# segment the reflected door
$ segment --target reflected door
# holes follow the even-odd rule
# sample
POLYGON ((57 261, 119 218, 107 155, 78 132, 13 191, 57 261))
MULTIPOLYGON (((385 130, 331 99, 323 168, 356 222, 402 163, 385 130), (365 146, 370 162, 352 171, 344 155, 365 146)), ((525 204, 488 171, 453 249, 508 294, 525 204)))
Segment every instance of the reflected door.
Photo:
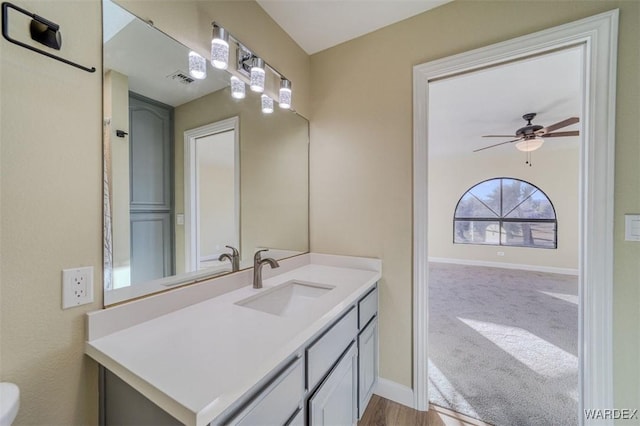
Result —
POLYGON ((197 230, 196 234, 198 249, 198 269, 202 269, 216 265, 219 256, 223 253, 228 251, 224 246, 229 245, 237 248, 239 244, 237 232, 236 189, 235 130, 231 130, 196 138, 197 196, 197 230))
POLYGON ((171 107, 143 97, 130 92, 130 192, 131 284, 139 283, 172 275, 174 270, 173 259, 172 217, 173 203, 171 180, 172 112, 171 107))

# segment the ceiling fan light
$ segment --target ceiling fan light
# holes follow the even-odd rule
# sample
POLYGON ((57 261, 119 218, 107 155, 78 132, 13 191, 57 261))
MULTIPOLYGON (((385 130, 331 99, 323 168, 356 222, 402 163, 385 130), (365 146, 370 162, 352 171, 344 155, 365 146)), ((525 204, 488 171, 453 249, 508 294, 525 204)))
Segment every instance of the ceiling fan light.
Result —
POLYGON ((515 145, 518 150, 524 152, 530 152, 534 151, 538 149, 543 145, 544 141, 541 137, 534 137, 536 138, 525 139, 519 142, 515 145))

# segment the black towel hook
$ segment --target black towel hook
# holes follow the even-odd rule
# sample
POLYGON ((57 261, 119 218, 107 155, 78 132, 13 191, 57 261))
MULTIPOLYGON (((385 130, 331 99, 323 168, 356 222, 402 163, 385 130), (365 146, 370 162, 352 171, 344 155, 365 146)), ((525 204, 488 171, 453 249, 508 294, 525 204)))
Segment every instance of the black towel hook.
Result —
POLYGON ((88 68, 68 60, 45 51, 26 44, 9 36, 8 9, 11 8, 23 14, 32 18, 31 27, 31 33, 33 39, 52 48, 59 50, 61 45, 61 37, 59 31, 59 25, 13 4, 8 2, 2 2, 2 33, 5 39, 10 42, 35 52, 75 67, 91 73, 96 71, 95 67, 88 68))

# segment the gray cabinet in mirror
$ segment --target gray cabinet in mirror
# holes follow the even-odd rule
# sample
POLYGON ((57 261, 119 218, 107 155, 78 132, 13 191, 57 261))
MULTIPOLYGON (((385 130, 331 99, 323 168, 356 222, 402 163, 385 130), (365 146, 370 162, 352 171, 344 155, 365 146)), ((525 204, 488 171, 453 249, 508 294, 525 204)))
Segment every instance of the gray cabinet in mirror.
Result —
POLYGON ((208 60, 206 79, 196 79, 189 75, 189 49, 175 40, 109 0, 103 0, 104 82, 104 229, 105 240, 104 257, 104 305, 110 305, 231 272, 233 264, 221 254, 232 252, 226 246, 238 248, 241 269, 251 267, 252 254, 259 248, 270 248, 269 256, 278 259, 309 252, 308 216, 308 175, 309 128, 307 119, 292 111, 278 108, 271 114, 262 114, 260 106, 260 95, 247 90, 245 99, 233 99, 230 92, 230 73, 212 68, 208 60))

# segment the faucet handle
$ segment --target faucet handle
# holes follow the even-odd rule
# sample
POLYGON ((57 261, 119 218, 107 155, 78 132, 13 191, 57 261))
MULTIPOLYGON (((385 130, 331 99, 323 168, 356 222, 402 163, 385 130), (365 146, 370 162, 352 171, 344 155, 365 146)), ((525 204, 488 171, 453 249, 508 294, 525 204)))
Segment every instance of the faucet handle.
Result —
POLYGON ((235 256, 239 256, 239 252, 238 251, 235 247, 228 245, 224 246, 232 250, 232 255, 235 256))
POLYGON ((264 252, 269 251, 269 249, 263 249, 256 251, 256 252, 254 256, 254 262, 256 263, 261 261, 262 257, 261 258, 261 253, 264 252))

